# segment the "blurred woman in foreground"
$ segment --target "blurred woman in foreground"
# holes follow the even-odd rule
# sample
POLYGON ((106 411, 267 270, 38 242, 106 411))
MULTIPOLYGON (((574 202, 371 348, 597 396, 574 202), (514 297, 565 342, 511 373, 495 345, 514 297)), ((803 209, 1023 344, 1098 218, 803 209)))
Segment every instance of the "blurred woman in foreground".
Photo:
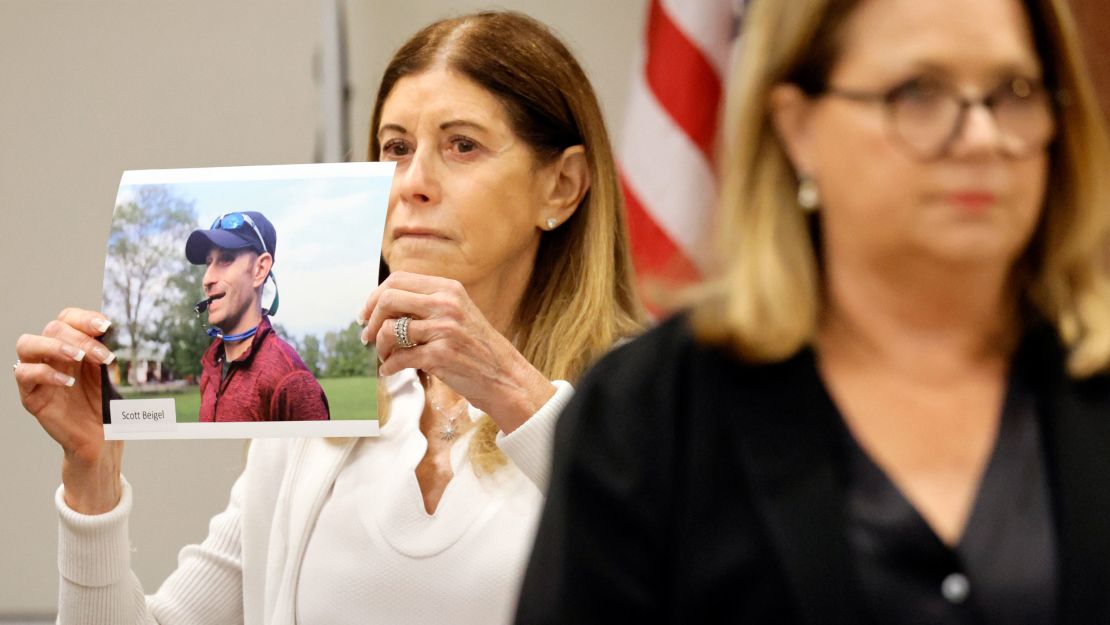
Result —
POLYGON ((1105 125, 1078 50, 1075 28, 1064 0, 801 0, 752 3, 727 105, 717 280, 691 310, 604 359, 585 381, 560 422, 551 487, 522 596, 517 623, 607 622, 902 623, 1089 623, 1110 621, 1110 399, 1110 283, 1106 271, 1110 159, 1105 125))

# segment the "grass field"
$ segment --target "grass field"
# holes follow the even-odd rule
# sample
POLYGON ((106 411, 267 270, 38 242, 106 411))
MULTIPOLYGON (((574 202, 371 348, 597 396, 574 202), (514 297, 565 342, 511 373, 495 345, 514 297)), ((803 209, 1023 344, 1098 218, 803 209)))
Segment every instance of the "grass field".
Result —
MULTIPOLYGON (((332 420, 377 419, 376 377, 352 377, 350 378, 322 378, 319 382, 327 397, 332 420)), ((176 393, 146 393, 122 392, 124 399, 153 398, 174 398, 179 423, 194 422, 198 421, 200 399, 198 387, 191 387, 176 393)))
POLYGON ((348 419, 377 419, 377 412, 376 377, 352 377, 348 378, 324 378, 319 381, 328 399, 330 412, 333 420, 348 419))

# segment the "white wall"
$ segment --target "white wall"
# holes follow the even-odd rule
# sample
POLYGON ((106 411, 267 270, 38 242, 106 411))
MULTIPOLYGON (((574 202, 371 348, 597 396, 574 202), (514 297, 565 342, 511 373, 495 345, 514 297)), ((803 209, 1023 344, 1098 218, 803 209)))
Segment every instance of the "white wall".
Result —
MULTIPOLYGON (((290 2, 190 0, 100 0, 3 0, 0 4, 0 238, 0 294, 0 364, 14 359, 14 342, 21 332, 36 332, 65 305, 98 306, 104 247, 119 174, 123 169, 311 162, 316 122, 312 62, 319 35, 316 0, 290 2)), ((0 370, 0 418, 5 420, 0 450, 0 615, 53 613, 56 593, 56 523, 52 500, 59 479, 60 451, 20 406, 14 382, 0 370)), ((174 566, 180 545, 203 538, 208 518, 225 505, 228 488, 242 465, 243 442, 141 442, 128 444, 124 469, 137 491, 132 526, 134 569, 151 591, 174 566)), ((594 81, 615 136, 644 16, 644 0, 504 0, 496 6, 523 10, 554 26, 570 44, 594 81)), ((346 6, 354 103, 351 121, 354 160, 364 160, 372 97, 390 53, 420 26, 440 17, 491 5, 462 0, 349 0, 346 6)))

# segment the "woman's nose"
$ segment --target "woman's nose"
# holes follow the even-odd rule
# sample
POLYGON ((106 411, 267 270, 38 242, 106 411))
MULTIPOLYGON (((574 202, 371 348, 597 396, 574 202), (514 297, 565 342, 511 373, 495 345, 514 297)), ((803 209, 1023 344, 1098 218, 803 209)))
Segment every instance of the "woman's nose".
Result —
POLYGON ((398 166, 395 183, 400 197, 410 204, 427 204, 439 202, 440 197, 439 179, 434 151, 418 147, 409 159, 398 166))
POLYGON ((951 146, 951 154, 960 156, 975 155, 990 153, 999 153, 1005 151, 1004 137, 999 127, 993 111, 984 101, 969 105, 965 112, 962 123, 958 129, 951 146))

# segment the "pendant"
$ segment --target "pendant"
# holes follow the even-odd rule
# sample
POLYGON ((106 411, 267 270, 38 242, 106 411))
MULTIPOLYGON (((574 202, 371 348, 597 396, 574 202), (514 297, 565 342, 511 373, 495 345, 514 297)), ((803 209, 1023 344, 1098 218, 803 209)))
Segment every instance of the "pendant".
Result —
POLYGON ((440 437, 441 441, 449 442, 458 437, 458 433, 455 420, 451 420, 448 425, 441 430, 440 437))

